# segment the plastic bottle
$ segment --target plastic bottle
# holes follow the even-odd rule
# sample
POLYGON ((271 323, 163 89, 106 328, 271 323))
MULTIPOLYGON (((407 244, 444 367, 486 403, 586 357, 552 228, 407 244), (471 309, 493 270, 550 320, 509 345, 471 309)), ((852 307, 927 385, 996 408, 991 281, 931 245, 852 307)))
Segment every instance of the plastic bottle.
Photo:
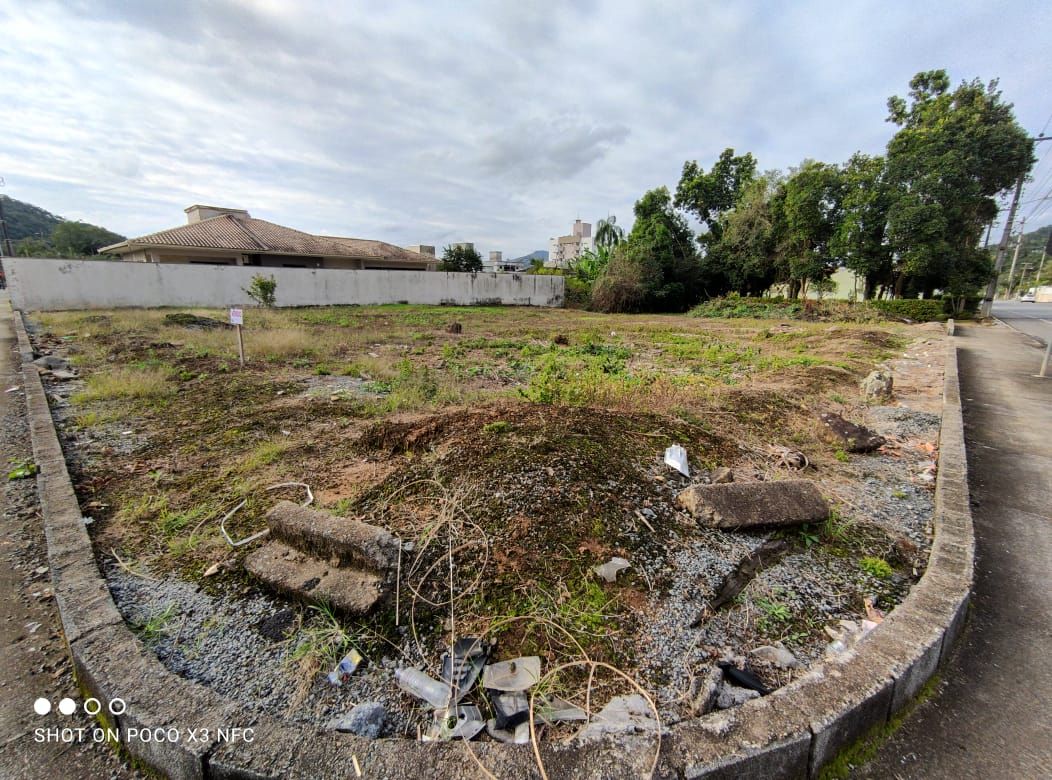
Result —
POLYGON ((400 688, 413 695, 426 701, 434 707, 438 708, 448 706, 451 696, 450 686, 442 682, 435 680, 424 673, 412 668, 403 668, 395 671, 395 678, 400 688))

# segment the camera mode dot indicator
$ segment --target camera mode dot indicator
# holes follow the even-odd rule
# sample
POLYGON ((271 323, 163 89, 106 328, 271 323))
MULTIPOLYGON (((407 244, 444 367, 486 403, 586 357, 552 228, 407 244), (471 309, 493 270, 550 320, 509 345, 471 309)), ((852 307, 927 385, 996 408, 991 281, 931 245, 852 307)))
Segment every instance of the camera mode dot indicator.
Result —
POLYGON ((51 702, 45 698, 39 698, 35 700, 33 707, 37 715, 47 715, 51 710, 51 702))

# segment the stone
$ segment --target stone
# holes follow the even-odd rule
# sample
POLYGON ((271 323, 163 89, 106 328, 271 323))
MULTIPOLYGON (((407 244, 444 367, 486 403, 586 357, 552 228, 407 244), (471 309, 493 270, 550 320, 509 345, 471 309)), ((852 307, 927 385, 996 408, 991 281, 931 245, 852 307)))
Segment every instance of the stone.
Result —
POLYGON ((721 684, 716 700, 716 707, 719 709, 728 709, 739 706, 750 700, 759 698, 761 694, 757 691, 730 685, 725 682, 721 684))
POLYGON ((836 445, 851 453, 866 453, 874 451, 886 443, 885 439, 864 427, 848 421, 838 414, 830 412, 823 412, 820 416, 827 439, 836 445))
POLYGON ((734 481, 734 475, 732 469, 725 467, 720 467, 713 470, 710 474, 710 484, 719 484, 730 483, 734 481))
POLYGON ((617 574, 622 570, 630 567, 630 563, 626 559, 619 557, 613 557, 607 563, 594 567, 594 571, 605 581, 609 583, 616 582, 617 574))
POLYGON ((729 483, 710 485, 696 485, 686 489, 677 496, 677 503, 691 513, 699 525, 716 528, 731 529, 770 526, 784 526, 823 522, 829 517, 829 506, 813 482, 803 480, 783 480, 768 482, 729 483))
POLYGON ((691 708, 694 715, 699 716, 707 714, 713 710, 722 686, 723 672, 719 667, 715 666, 709 668, 705 674, 695 677, 691 689, 691 708))
POLYGON ((53 355, 49 355, 34 359, 33 364, 48 371, 61 370, 68 370, 69 366, 68 361, 53 355))
POLYGON ((795 655, 779 642, 772 646, 768 645, 757 647, 750 651, 750 655, 755 659, 775 666, 782 669, 800 668, 800 664, 795 655))
POLYGON ((363 737, 373 739, 378 738, 382 732, 387 716, 387 709, 382 703, 374 701, 359 703, 347 714, 334 719, 330 722, 329 727, 341 732, 351 733, 363 737))
POLYGON ((893 387, 893 376, 890 371, 882 370, 878 369, 867 375, 861 384, 861 393, 863 397, 868 400, 885 400, 891 398, 893 387))
POLYGON ((51 377, 58 381, 67 381, 77 379, 79 378, 78 374, 72 371, 60 369, 55 369, 51 371, 51 377))

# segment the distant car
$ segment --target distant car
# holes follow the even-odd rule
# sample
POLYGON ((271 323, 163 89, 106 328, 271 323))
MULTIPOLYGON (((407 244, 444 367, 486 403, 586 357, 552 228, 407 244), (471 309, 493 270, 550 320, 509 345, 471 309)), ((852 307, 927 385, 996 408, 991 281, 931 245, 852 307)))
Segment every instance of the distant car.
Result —
POLYGON ((1019 302, 1029 302, 1034 303, 1036 300, 1036 296, 1034 292, 1028 291, 1020 296, 1019 302))

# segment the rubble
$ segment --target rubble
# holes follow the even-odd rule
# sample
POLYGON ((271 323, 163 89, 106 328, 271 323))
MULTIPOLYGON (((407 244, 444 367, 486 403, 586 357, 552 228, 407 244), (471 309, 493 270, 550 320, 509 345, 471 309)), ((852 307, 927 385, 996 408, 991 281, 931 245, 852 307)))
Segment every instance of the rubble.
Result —
POLYGON ((713 485, 693 485, 677 495, 676 503, 687 509, 695 518, 699 525, 725 529, 739 529, 768 526, 785 526, 824 522, 829 516, 829 506, 814 483, 804 480, 783 480, 770 482, 729 483, 713 485))
POLYGON ((482 680, 482 686, 488 689, 502 691, 522 691, 527 689, 538 682, 541 676, 541 662, 539 656, 528 656, 484 666, 482 680))
POLYGON ((819 417, 823 425, 826 438, 832 443, 843 448, 846 452, 855 453, 866 453, 874 451, 886 443, 886 439, 876 434, 867 428, 845 420, 841 415, 831 412, 822 412, 819 417))

